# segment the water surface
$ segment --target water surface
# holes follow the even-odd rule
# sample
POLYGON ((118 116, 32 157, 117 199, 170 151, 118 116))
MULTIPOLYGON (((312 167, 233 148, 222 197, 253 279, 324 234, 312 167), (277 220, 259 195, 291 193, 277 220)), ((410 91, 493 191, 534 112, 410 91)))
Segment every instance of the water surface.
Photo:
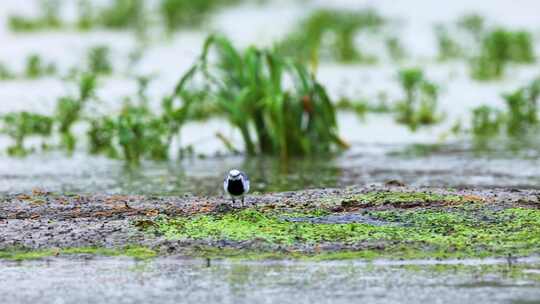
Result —
MULTIPOLYGON (((145 262, 138 262, 124 258, 101 258, 94 260, 56 258, 49 261, 33 261, 20 263, 0 262, 0 303, 165 303, 352 303, 356 302, 375 303, 529 303, 540 300, 540 282, 527 276, 515 277, 509 275, 503 261, 489 261, 485 264, 474 261, 455 262, 445 266, 437 266, 430 262, 403 263, 325 262, 294 262, 290 261, 236 262, 211 261, 209 266, 206 261, 163 258, 145 262)), ((524 274, 538 273, 540 264, 528 264, 524 274)))

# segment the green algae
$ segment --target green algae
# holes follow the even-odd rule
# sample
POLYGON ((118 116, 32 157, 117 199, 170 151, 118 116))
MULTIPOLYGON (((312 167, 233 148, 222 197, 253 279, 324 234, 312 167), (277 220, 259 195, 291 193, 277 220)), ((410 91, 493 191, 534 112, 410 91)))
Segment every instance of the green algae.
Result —
POLYGON ((460 196, 462 195, 432 193, 426 192, 399 192, 389 191, 387 192, 371 192, 352 196, 342 201, 342 205, 370 206, 384 205, 388 204, 396 206, 421 205, 435 203, 455 204, 467 202, 473 200, 478 200, 479 198, 460 196))
POLYGON ((303 222, 291 222, 279 216, 249 209, 238 212, 230 213, 223 215, 203 215, 192 218, 160 219, 157 223, 159 232, 170 238, 189 239, 208 239, 219 240, 223 239, 236 241, 261 240, 272 243, 291 245, 298 243, 316 244, 321 242, 336 241, 351 242, 365 240, 371 233, 378 233, 369 225, 354 223, 339 225, 321 225, 303 222))
MULTIPOLYGON (((444 258, 462 258, 500 256, 526 256, 540 253, 540 210, 520 208, 513 208, 495 211, 480 203, 471 203, 452 207, 381 211, 370 211, 365 213, 371 218, 386 221, 389 225, 374 225, 360 222, 328 224, 308 222, 294 222, 287 219, 291 217, 289 213, 269 212, 256 209, 248 209, 222 214, 197 215, 192 217, 170 218, 163 217, 156 220, 153 230, 169 239, 247 242, 253 241, 284 249, 284 255, 290 258, 305 258, 317 260, 386 258, 393 259, 444 258), (319 246, 324 244, 336 244, 335 249, 329 251, 319 250, 319 246)), ((439 201, 443 199, 453 202, 465 202, 466 198, 456 196, 440 197, 434 193, 423 197, 416 193, 417 199, 439 201)), ((279 257, 280 253, 263 251, 250 253, 248 245, 248 251, 234 256, 256 258, 260 255, 279 257)), ((232 256, 219 250, 209 256, 232 256)), ((381 201, 374 195, 365 197, 375 202, 381 201)), ((396 194, 395 202, 402 199, 396 194)))
POLYGON ((412 192, 390 191, 375 191, 364 193, 334 198, 323 199, 316 205, 328 208, 336 207, 336 205, 347 208, 364 208, 390 206, 398 208, 408 208, 421 206, 440 205, 457 205, 467 203, 484 201, 481 197, 473 196, 468 196, 453 194, 445 194, 430 192, 412 192))
POLYGON ((102 256, 124 256, 142 260, 152 258, 157 256, 157 252, 149 248, 138 246, 128 246, 123 248, 84 247, 56 249, 51 249, 33 250, 21 248, 4 249, 0 251, 0 260, 5 260, 20 261, 40 259, 48 257, 67 255, 79 255, 84 254, 102 256))

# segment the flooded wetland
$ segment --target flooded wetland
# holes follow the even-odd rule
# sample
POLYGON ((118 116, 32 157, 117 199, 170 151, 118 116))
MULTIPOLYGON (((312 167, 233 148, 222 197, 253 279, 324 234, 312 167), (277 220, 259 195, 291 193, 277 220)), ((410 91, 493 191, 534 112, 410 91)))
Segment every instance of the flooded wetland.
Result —
POLYGON ((92 1, 50 0, 4 1, 0 5, 0 303, 273 303, 422 303, 536 303, 540 301, 540 149, 538 105, 540 97, 540 36, 539 5, 534 1, 457 1, 443 4, 422 0, 397 1, 239 0, 190 1, 180 0, 126 0, 92 1), (239 168, 251 177, 245 206, 234 204, 223 190, 223 178, 230 169, 239 168))

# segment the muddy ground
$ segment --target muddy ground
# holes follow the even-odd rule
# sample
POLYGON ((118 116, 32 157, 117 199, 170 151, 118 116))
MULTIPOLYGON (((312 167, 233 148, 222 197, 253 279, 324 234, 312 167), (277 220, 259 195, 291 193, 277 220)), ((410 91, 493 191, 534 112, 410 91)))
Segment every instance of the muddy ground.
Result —
MULTIPOLYGON (((258 246, 252 242, 206 241, 170 241, 161 236, 143 231, 140 226, 159 215, 176 216, 185 216, 202 213, 221 213, 244 207, 238 205, 232 206, 230 200, 223 196, 203 197, 194 196, 172 197, 102 195, 62 195, 34 189, 33 193, 4 195, 0 203, 0 250, 16 248, 38 249, 85 247, 105 247, 116 248, 132 245, 139 245, 149 247, 163 254, 181 253, 194 246, 203 245, 237 248, 252 248, 258 246)), ((248 195, 246 202, 247 206, 286 207, 311 206, 314 202, 327 201, 363 193, 371 193, 379 191, 420 192, 443 194, 456 194, 481 200, 495 210, 499 210, 513 207, 540 208, 540 190, 503 189, 481 190, 470 189, 450 190, 431 188, 414 188, 402 186, 398 183, 391 183, 383 186, 353 187, 342 189, 323 189, 254 195, 248 195)), ((332 207, 333 215, 323 220, 339 222, 345 220, 362 221, 362 213, 372 210, 424 208, 445 208, 445 203, 431 203, 427 205, 420 202, 404 205, 387 204, 350 208, 342 203, 332 207)), ((344 248, 334 245, 325 249, 338 250, 344 248)))

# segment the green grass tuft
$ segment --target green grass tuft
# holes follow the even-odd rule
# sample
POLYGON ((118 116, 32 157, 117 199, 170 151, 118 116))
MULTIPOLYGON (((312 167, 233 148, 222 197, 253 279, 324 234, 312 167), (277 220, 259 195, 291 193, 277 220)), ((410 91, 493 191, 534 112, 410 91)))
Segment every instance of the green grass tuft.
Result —
POLYGON ((284 160, 294 156, 311 156, 329 154, 347 146, 338 136, 335 108, 324 88, 306 66, 272 51, 251 47, 244 51, 237 50, 230 40, 220 36, 210 36, 206 41, 200 58, 190 70, 182 76, 172 95, 176 99, 180 99, 188 110, 198 104, 214 104, 233 126, 239 130, 243 138, 247 155, 264 154, 279 156, 284 160), (218 60, 211 60, 214 54, 218 60))

